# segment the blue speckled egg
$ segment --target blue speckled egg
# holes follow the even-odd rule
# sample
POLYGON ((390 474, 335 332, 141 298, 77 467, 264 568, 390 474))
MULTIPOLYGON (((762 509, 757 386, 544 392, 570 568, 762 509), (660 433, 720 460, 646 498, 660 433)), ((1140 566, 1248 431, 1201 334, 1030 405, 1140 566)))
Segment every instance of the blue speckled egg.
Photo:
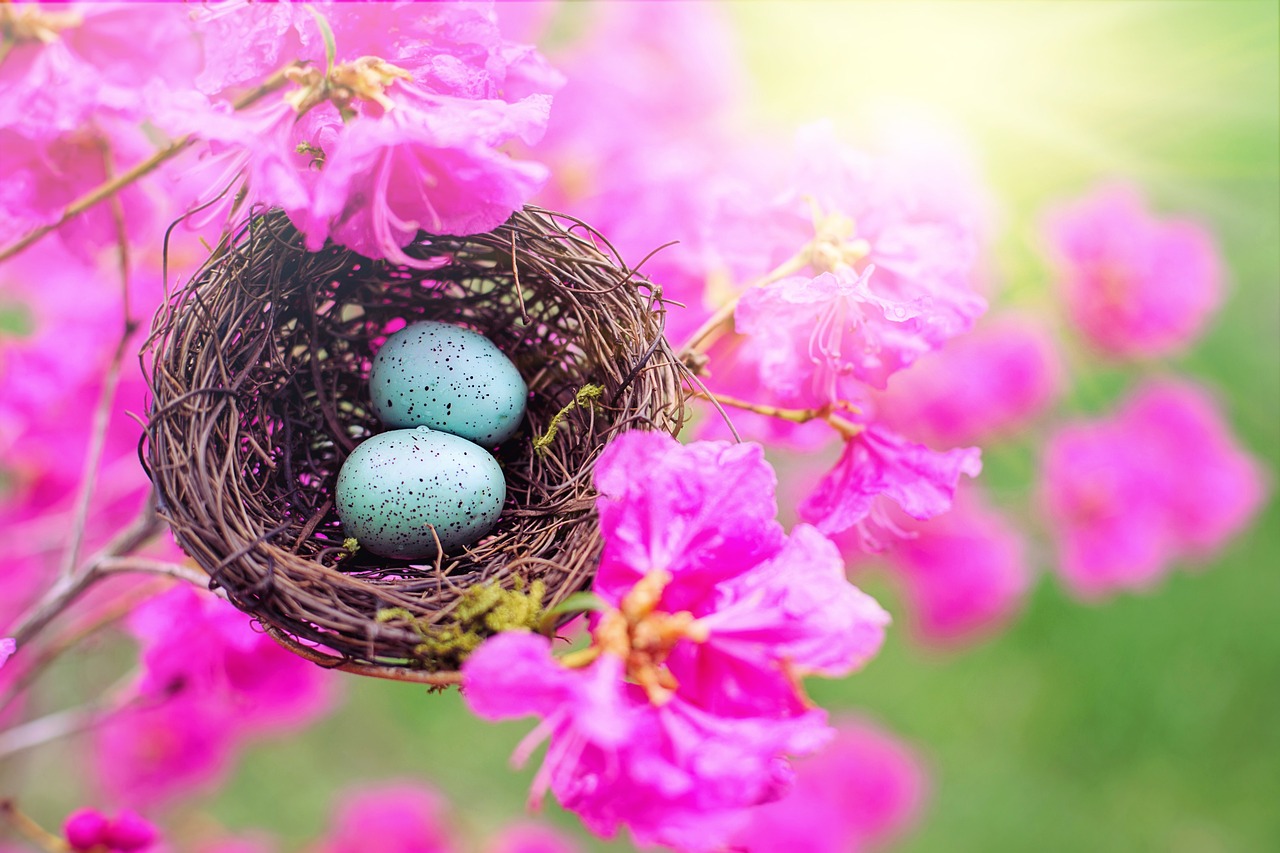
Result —
POLYGON ((388 428, 426 427, 459 436, 491 448, 514 435, 524 414, 529 389, 513 364, 493 342, 473 331, 433 320, 413 324, 391 335, 374 358, 370 378, 370 391, 374 412, 388 428))
POLYGON ((422 427, 410 430, 394 430, 375 435, 357 446, 341 467, 336 486, 336 508, 347 535, 357 539, 361 547, 384 557, 407 560, 435 558, 436 546, 429 526, 433 525, 446 551, 476 541, 490 530, 499 517, 507 493, 503 470, 490 452, 466 439, 422 427))

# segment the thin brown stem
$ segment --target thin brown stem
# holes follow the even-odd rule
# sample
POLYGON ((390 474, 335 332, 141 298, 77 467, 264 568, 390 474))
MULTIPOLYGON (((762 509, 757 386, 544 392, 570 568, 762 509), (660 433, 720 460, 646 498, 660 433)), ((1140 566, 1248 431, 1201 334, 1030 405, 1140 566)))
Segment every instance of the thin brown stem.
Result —
POLYGON ((136 519, 119 534, 100 552, 91 559, 83 571, 60 577, 38 602, 14 627, 12 634, 20 651, 53 620, 76 600, 90 587, 104 576, 98 567, 103 560, 126 555, 135 551, 161 531, 163 524, 155 513, 153 495, 148 497, 146 506, 136 519))
POLYGON ((774 282, 799 272, 811 263, 812 243, 807 245, 794 256, 781 264, 768 274, 753 282, 737 295, 723 305, 696 330, 679 350, 680 358, 686 359, 704 352, 731 327, 737 305, 742 293, 774 282))
MULTIPOLYGON (((89 209, 140 179, 151 173, 186 149, 198 139, 197 134, 188 134, 177 138, 148 158, 91 190, 69 204, 54 221, 31 230, 14 242, 0 250, 0 262, 21 252, 64 224, 73 217, 89 209)), ((298 66, 297 62, 276 72, 263 83, 234 102, 233 107, 238 110, 247 107, 268 94, 280 88, 287 82, 286 71, 298 66)))
POLYGON ((175 563, 133 556, 127 557, 109 557, 97 562, 97 570, 101 575, 120 574, 152 574, 186 582, 207 590, 210 582, 209 576, 199 569, 175 563))
POLYGON ((50 833, 18 808, 13 799, 0 799, 0 816, 17 834, 21 835, 47 853, 70 853, 71 848, 63 839, 50 833))
POLYGON ((29 688, 46 669, 63 654, 128 615, 143 601, 169 586, 162 580, 132 588, 94 614, 93 621, 63 633, 41 647, 37 657, 26 665, 25 669, 0 698, 0 713, 29 688))
POLYGON ((797 409, 786 408, 752 402, 716 393, 695 392, 693 396, 703 399, 716 402, 722 405, 797 423, 807 423, 814 420, 826 418, 832 412, 832 407, 797 409))

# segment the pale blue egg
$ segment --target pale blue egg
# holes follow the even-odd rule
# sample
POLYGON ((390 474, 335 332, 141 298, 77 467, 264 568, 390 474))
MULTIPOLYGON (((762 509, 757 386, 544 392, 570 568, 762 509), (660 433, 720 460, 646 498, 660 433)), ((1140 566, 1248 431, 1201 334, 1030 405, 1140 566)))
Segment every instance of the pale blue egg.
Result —
POLYGON ((433 525, 445 550, 473 543, 490 531, 500 515, 506 494, 504 474, 494 456, 483 447, 454 435, 422 428, 382 432, 357 445, 339 471, 336 488, 336 508, 347 535, 355 538, 361 547, 384 557, 407 560, 433 559, 437 552, 431 530, 433 525))
POLYGON ((437 321, 423 321, 406 327, 390 336, 373 360, 369 386, 373 409, 383 424, 390 428, 426 427, 459 436, 491 448, 514 435, 523 417, 528 395, 527 385, 514 365, 493 342, 473 331, 437 321))

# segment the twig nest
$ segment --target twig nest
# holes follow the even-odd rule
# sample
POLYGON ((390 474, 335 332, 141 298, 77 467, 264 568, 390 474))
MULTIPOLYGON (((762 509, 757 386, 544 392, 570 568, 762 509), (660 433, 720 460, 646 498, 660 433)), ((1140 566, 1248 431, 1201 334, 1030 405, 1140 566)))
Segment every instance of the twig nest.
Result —
POLYGON ((146 351, 153 401, 143 452, 164 515, 180 544, 239 608, 253 615, 281 642, 322 663, 386 676, 424 670, 419 679, 447 684, 461 659, 491 632, 542 623, 546 611, 590 582, 601 550, 590 469, 610 438, 631 428, 677 432, 684 420, 683 368, 662 336, 661 292, 623 264, 602 236, 572 218, 528 207, 491 233, 464 237, 421 235, 405 252, 417 262, 413 268, 364 257, 332 245, 312 254, 282 212, 253 215, 158 312, 146 351), (422 320, 473 330, 491 341, 515 367, 528 389, 527 410, 517 430, 493 450, 507 493, 493 531, 473 544, 448 548, 426 564, 377 556, 348 538, 337 511, 337 477, 344 460, 364 441, 386 429, 375 413, 368 380, 376 354, 391 334, 422 320))

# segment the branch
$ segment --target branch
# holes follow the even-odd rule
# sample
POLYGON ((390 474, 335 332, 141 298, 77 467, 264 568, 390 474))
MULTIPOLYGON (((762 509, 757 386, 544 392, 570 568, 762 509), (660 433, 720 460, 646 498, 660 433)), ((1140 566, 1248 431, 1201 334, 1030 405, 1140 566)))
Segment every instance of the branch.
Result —
MULTIPOLYGON (((64 224, 73 217, 89 209, 145 176, 153 172, 163 164, 185 150, 197 140, 196 134, 186 134, 176 139, 145 160, 88 192, 68 205, 55 221, 33 229, 11 244, 0 250, 0 261, 6 260, 21 252, 64 224)), ((292 63, 273 74, 262 84, 235 101, 232 106, 237 110, 244 109, 287 83, 286 73, 291 69, 300 67, 299 63, 292 63)))

